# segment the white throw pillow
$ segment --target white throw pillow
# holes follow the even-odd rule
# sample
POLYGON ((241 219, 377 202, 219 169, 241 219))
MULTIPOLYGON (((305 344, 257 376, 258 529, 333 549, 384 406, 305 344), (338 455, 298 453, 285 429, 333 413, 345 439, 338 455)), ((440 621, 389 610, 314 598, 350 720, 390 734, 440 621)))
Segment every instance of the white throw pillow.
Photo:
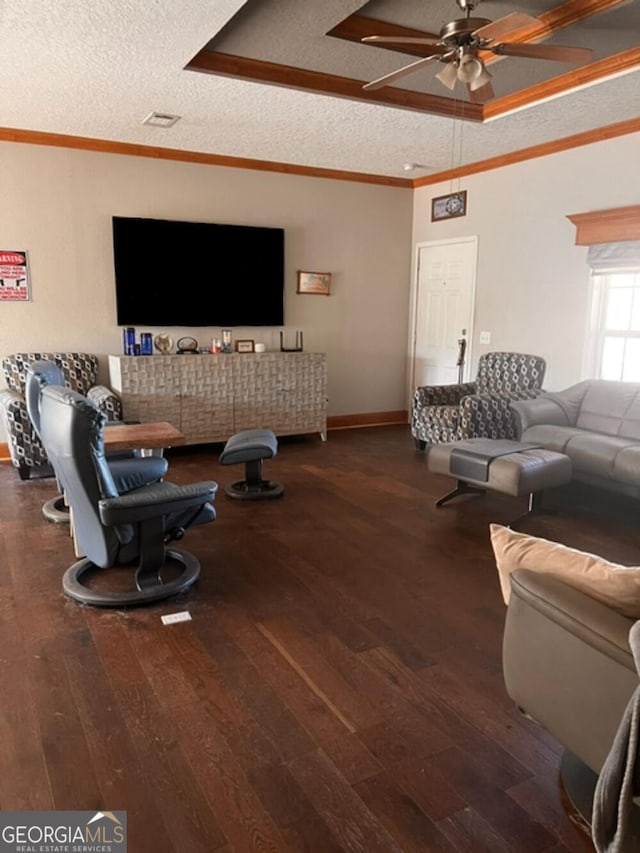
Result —
POLYGON ((598 600, 625 616, 636 619, 640 618, 640 567, 629 567, 611 562, 597 555, 585 552, 540 538, 517 532, 498 524, 490 524, 490 535, 497 566, 503 599, 508 604, 511 591, 510 574, 516 569, 521 568, 552 575, 598 600))

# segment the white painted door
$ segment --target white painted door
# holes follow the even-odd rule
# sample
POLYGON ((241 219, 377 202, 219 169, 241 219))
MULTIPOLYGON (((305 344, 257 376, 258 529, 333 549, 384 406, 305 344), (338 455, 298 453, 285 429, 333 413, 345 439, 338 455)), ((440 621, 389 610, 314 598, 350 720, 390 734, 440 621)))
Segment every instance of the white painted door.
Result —
POLYGON ((414 316, 413 379, 413 388, 422 385, 436 385, 457 383, 459 375, 460 340, 464 340, 465 352, 463 375, 464 382, 469 379, 470 350, 475 290, 477 250, 477 237, 469 237, 456 240, 428 243, 418 247, 416 295, 414 316))

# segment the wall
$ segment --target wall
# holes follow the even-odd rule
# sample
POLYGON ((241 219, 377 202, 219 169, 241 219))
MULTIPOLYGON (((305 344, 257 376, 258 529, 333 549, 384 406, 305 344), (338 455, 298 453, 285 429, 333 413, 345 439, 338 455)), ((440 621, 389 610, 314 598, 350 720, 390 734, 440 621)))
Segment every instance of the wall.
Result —
MULTIPOLYGON (((407 189, 47 147, 2 143, 0 147, 0 185, 4 189, 0 212, 1 249, 28 249, 32 284, 32 302, 1 304, 0 356, 17 351, 48 350, 77 350, 95 352, 101 357, 102 380, 106 380, 106 354, 122 351, 121 331, 116 324, 111 235, 111 215, 140 216, 285 227, 286 279, 285 314, 287 329, 304 331, 305 350, 328 352, 330 415, 402 410, 405 406, 406 340, 410 278, 412 191, 407 189), (328 271, 333 273, 331 297, 296 295, 297 269, 328 271)), ((262 340, 274 349, 279 347, 278 329, 235 329, 235 336, 262 340)), ((190 333, 204 344, 220 329, 168 328, 174 339, 190 333)), ((176 279, 176 298, 188 298, 189 277, 176 279)), ((233 270, 217 270, 218 274, 232 282, 233 270)))
MULTIPOLYGON (((408 190, 348 182, 0 142, 0 177, 4 203, 0 208, 1 249, 28 249, 32 280, 32 303, 1 305, 0 354, 35 349, 73 349, 97 352, 105 365, 107 352, 121 352, 121 330, 116 326, 110 228, 112 214, 151 216, 286 227, 286 327, 304 330, 306 349, 329 353, 329 414, 336 415, 400 410, 407 406, 406 349, 412 260, 417 242, 478 234, 479 248, 473 363, 487 348, 539 352, 548 360, 547 388, 558 389, 580 380, 589 287, 585 248, 574 246, 574 229, 566 215, 637 203, 640 193, 640 135, 634 134, 464 178, 460 187, 468 190, 468 215, 460 219, 430 223, 430 199, 451 190, 449 182, 417 189, 413 194, 408 190), (332 297, 295 295, 297 268, 332 271, 332 297), (492 332, 491 347, 478 344, 480 329, 492 332)), ((278 330, 237 329, 237 336, 259 338, 275 349, 278 330)), ((205 342, 217 329, 168 329, 174 338, 190 333, 205 342)))
POLYGON ((413 255, 417 243, 473 235, 478 235, 478 271, 473 339, 472 376, 479 356, 490 349, 538 353, 547 358, 546 388, 556 391, 587 377, 583 375, 583 349, 589 301, 589 277, 586 262, 587 247, 575 247, 575 228, 566 217, 571 214, 635 204, 640 197, 640 134, 633 134, 464 178, 453 186, 449 182, 418 188, 414 195, 413 255), (468 190, 468 215, 460 218, 434 223, 430 222, 430 199, 455 189, 468 190), (480 330, 491 331, 491 346, 479 345, 480 330))

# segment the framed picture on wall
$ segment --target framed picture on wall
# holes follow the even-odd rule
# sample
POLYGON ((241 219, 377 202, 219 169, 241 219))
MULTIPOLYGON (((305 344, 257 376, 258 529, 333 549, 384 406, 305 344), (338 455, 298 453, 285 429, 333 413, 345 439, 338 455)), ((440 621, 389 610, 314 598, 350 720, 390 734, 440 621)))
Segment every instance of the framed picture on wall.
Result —
POLYGON ((329 295, 331 282, 331 273, 298 271, 297 293, 304 294, 329 295))
POLYGON ((467 212, 467 191, 460 191, 455 193, 433 198, 431 205, 431 221, 436 221, 458 217, 465 216, 467 212))

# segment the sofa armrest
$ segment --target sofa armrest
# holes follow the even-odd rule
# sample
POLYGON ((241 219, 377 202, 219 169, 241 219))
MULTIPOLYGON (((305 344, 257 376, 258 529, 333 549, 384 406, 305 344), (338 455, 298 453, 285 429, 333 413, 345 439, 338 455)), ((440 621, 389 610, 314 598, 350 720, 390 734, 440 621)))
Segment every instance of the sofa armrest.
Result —
POLYGON ((517 569, 510 575, 512 594, 578 638, 609 657, 614 658, 635 673, 635 666, 628 640, 628 635, 634 621, 551 574, 523 569, 517 569))
POLYGON ((544 394, 533 399, 512 401, 509 406, 512 409, 517 435, 521 436, 526 429, 537 424, 544 424, 560 426, 567 426, 571 425, 566 409, 551 395, 544 394))
POLYGON ((95 385, 87 392, 87 398, 101 411, 107 416, 108 421, 122 421, 122 404, 118 395, 110 389, 102 385, 95 385))
POLYGON ((594 771, 598 773, 608 753, 628 700, 638 686, 638 678, 628 641, 628 633, 634 622, 549 574, 518 569, 511 574, 511 594, 505 625, 503 644, 503 674, 507 692, 514 702, 594 771))
POLYGON ((470 382, 468 383, 463 383, 433 386, 418 386, 415 390, 413 400, 413 405, 416 410, 427 406, 452 405, 457 405, 467 395, 475 392, 476 382, 470 382))

